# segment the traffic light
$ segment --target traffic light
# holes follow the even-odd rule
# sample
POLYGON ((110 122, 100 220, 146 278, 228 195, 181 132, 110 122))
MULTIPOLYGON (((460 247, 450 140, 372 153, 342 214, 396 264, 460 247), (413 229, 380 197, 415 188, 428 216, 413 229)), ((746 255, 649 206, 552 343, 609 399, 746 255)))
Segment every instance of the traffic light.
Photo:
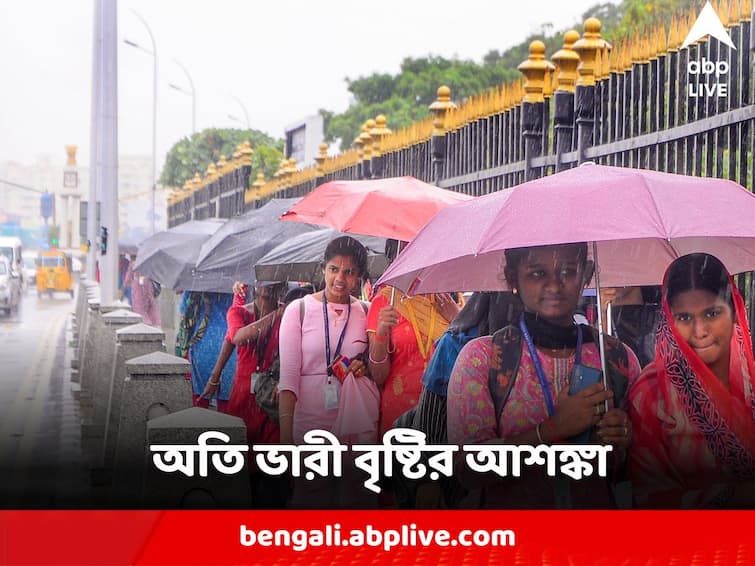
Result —
POLYGON ((107 252, 108 230, 105 226, 101 226, 100 241, 100 247, 101 255, 105 256, 107 252))

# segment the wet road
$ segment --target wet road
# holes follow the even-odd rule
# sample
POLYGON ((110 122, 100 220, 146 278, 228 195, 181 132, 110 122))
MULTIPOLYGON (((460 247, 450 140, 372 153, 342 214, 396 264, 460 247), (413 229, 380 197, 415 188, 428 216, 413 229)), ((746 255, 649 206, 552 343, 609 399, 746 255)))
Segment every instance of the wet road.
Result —
POLYGON ((76 507, 85 505, 83 468, 81 462, 78 405, 71 391, 67 338, 70 319, 75 303, 67 294, 57 294, 53 297, 38 298, 33 288, 25 293, 19 311, 12 316, 0 316, 0 506, 4 508, 31 508, 76 507))

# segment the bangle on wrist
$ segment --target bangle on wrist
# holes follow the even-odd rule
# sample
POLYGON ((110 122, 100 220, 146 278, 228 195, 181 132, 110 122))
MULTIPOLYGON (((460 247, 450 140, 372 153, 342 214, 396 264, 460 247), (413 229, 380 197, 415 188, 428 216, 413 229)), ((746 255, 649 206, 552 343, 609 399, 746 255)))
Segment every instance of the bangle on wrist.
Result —
POLYGON ((369 362, 375 365, 380 365, 386 363, 389 357, 389 355, 387 352, 385 355, 382 359, 378 360, 376 360, 372 357, 371 352, 368 352, 368 358, 369 362))
POLYGON ((542 437, 540 429, 542 422, 541 422, 536 425, 535 430, 537 438, 539 444, 545 444, 543 437, 542 437))
POLYGON ((211 378, 209 381, 209 384, 213 386, 217 386, 220 385, 220 380, 214 380, 214 382, 211 378))
POLYGON ((293 417, 293 413, 291 412, 287 413, 280 413, 279 416, 279 420, 283 418, 289 417, 293 417))
POLYGON ((376 331, 374 334, 375 340, 378 342, 385 342, 386 338, 385 337, 381 335, 376 331))

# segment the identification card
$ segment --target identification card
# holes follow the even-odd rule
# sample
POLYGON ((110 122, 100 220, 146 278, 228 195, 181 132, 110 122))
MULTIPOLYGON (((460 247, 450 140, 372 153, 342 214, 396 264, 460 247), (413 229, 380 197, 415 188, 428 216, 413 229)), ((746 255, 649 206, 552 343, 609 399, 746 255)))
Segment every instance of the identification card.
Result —
POLYGON ((338 389, 335 383, 327 383, 324 387, 325 410, 332 410, 338 408, 338 389))

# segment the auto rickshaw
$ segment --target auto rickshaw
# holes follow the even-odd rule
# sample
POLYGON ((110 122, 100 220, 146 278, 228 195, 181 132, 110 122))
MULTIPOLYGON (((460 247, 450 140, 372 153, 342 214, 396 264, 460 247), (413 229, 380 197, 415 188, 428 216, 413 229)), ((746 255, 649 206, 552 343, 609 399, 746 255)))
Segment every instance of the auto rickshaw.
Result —
POLYGON ((51 298, 55 292, 68 292, 73 299, 74 293, 74 278, 72 270, 72 256, 60 250, 39 251, 36 263, 36 284, 38 297, 41 297, 46 292, 51 298))

